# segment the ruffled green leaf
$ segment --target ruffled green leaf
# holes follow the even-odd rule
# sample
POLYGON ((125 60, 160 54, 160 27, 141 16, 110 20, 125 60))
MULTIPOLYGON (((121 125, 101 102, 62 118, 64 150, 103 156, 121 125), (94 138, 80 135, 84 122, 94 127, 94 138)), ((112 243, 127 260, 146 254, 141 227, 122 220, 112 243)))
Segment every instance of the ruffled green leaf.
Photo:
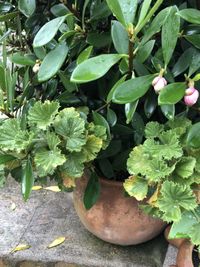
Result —
POLYGON ((139 201, 143 200, 147 195, 148 191, 148 184, 146 180, 142 178, 136 176, 132 176, 125 180, 125 181, 123 185, 126 191, 130 196, 134 197, 139 201))
POLYGON ((191 231, 189 233, 192 243, 198 246, 200 245, 200 222, 192 226, 191 231))
POLYGON ((192 157, 182 157, 180 161, 177 163, 175 173, 179 176, 183 178, 187 178, 191 176, 193 174, 196 163, 196 159, 192 157))
POLYGON ((142 145, 135 147, 131 153, 130 154, 127 163, 127 168, 128 172, 132 175, 136 175, 140 174, 145 176, 149 171, 150 169, 148 160, 149 160, 148 154, 146 154, 144 153, 142 145))
POLYGON ((86 159, 84 154, 80 153, 73 152, 66 156, 66 161, 61 168, 61 171, 65 173, 65 175, 66 175, 72 178, 78 178, 82 176, 83 175, 84 167, 84 163, 86 159))
POLYGON ((45 149, 41 149, 35 153, 35 157, 34 159, 36 167, 37 172, 40 177, 43 177, 48 175, 52 175, 57 167, 63 164, 66 160, 65 156, 60 153, 62 152, 58 149, 50 150, 45 149))
POLYGON ((153 138, 157 137, 163 132, 164 128, 165 127, 157 122, 150 122, 146 125, 145 130, 145 137, 148 138, 153 138))
POLYGON ((173 166, 167 166, 169 165, 165 162, 158 159, 154 159, 148 162, 150 167, 149 171, 146 175, 147 179, 151 182, 158 182, 164 179, 170 175, 171 175, 175 168, 175 164, 171 165, 173 166))
POLYGON ((179 143, 179 141, 177 137, 173 131, 166 131, 168 132, 164 132, 159 136, 160 142, 152 139, 147 139, 144 143, 144 149, 147 153, 150 152, 153 158, 170 160, 174 158, 179 158, 182 156, 183 152, 181 147, 179 143))
POLYGON ((60 143, 61 142, 59 138, 55 133, 51 132, 47 132, 46 137, 47 143, 50 150, 55 150, 60 143))
POLYGON ((173 223, 173 224, 170 231, 169 236, 170 239, 179 238, 189 238, 189 233, 192 226, 197 223, 197 219, 191 211, 184 211, 182 214, 181 219, 180 221, 173 223))
POLYGON ((70 152, 77 151, 75 152, 80 152, 82 148, 82 146, 86 144, 85 129, 85 123, 84 119, 81 118, 79 113, 73 108, 67 108, 63 110, 62 110, 56 118, 54 124, 55 129, 56 133, 60 135, 65 139, 66 143, 66 149, 70 151, 70 152))
POLYGON ((43 103, 42 103, 39 101, 35 103, 33 107, 29 110, 28 117, 29 123, 32 124, 36 124, 38 128, 44 130, 53 123, 53 121, 55 117, 58 112, 59 107, 59 103, 57 102, 51 102, 47 100, 43 103))
POLYGON ((174 120, 171 120, 167 122, 166 126, 170 128, 171 129, 173 129, 178 136, 181 136, 186 133, 187 129, 191 126, 191 121, 188 119, 187 118, 175 117, 174 120))
POLYGON ((15 151, 19 153, 20 152, 23 150, 28 149, 26 148, 30 145, 33 135, 34 134, 30 134, 26 131, 21 130, 20 124, 20 120, 16 119, 9 119, 5 121, 4 122, 0 127, 0 148, 4 151, 15 151))
POLYGON ((102 147, 102 143, 103 143, 101 139, 93 135, 89 135, 91 136, 88 136, 86 144, 83 147, 83 152, 85 156, 86 160, 86 162, 89 162, 95 159, 97 155, 101 149, 102 147))
POLYGON ((172 221, 176 222, 180 220, 181 218, 181 208, 183 208, 187 210, 192 210, 196 208, 197 206, 197 202, 192 190, 189 186, 185 185, 181 185, 173 182, 171 181, 165 181, 162 186, 161 192, 161 196, 158 200, 158 206, 160 210, 164 212, 164 217, 163 215, 164 220, 168 221, 168 222, 172 221))
POLYGON ((100 125, 96 125, 93 123, 89 123, 87 127, 88 130, 90 135, 94 135, 102 140, 102 149, 106 149, 109 144, 108 136, 107 135, 107 131, 106 127, 100 125))

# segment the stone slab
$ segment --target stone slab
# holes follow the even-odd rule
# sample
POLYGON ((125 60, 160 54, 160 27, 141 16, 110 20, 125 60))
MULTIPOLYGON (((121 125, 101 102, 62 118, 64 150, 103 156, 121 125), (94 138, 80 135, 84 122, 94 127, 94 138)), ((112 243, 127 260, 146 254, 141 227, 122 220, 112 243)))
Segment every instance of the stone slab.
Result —
POLYGON ((167 251, 165 259, 163 266, 164 267, 170 267, 168 266, 172 265, 176 263, 176 258, 178 250, 174 246, 170 245, 169 244, 167 251))
POLYGON ((162 267, 167 249, 167 245, 162 235, 155 239, 144 244, 136 246, 121 247, 104 242, 95 237, 86 230, 81 224, 77 216, 73 207, 71 193, 64 193, 62 192, 56 193, 43 190, 33 192, 29 201, 24 203, 21 196, 19 187, 12 183, 5 188, 0 190, 0 267, 31 267, 35 266, 40 267, 108 267, 162 267), (53 240, 61 236, 65 236, 66 240, 63 244, 55 248, 49 249, 47 247, 53 240), (17 245, 24 243, 28 244, 32 247, 27 250, 11 253, 11 250, 17 245), (16 209, 12 211, 11 207, 12 203, 16 203, 16 209))

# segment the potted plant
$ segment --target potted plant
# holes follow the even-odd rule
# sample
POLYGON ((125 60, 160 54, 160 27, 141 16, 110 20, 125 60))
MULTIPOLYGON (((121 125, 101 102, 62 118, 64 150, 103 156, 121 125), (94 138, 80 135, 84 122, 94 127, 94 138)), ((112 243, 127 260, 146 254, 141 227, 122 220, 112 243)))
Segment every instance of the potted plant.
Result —
MULTIPOLYGON (((194 195, 197 191, 198 179, 198 139, 197 132, 199 118, 198 97, 200 60, 199 31, 200 12, 195 1, 182 1, 178 0, 173 2, 160 0, 154 1, 137 1, 133 0, 113 1, 59 1, 32 1, 31 6, 25 1, 12 1, 4 6, 4 13, 0 18, 5 24, 4 47, 9 46, 10 60, 17 66, 20 84, 15 95, 11 94, 12 90, 5 89, 2 102, 6 103, 3 109, 8 116, 13 116, 13 111, 18 111, 23 107, 25 117, 33 100, 57 100, 63 110, 68 107, 88 108, 88 121, 106 128, 107 142, 102 151, 92 159, 91 177, 76 180, 75 198, 82 199, 76 207, 83 205, 87 208, 80 212, 80 216, 90 215, 95 208, 94 203, 100 201, 100 186, 107 184, 111 189, 110 197, 114 196, 112 185, 97 177, 105 177, 109 180, 121 181, 120 196, 126 191, 135 198, 124 197, 126 208, 121 209, 126 217, 128 210, 126 201, 130 201, 132 206, 136 199, 143 200, 143 209, 165 221, 177 223, 185 220, 184 215, 187 210, 196 212, 198 202, 194 195), (186 192, 190 197, 189 209, 177 196, 177 205, 179 209, 173 208, 169 212, 163 208, 163 201, 168 206, 173 200, 163 198, 172 189, 186 192), (182 177, 179 173, 182 165, 190 169, 182 177), (16 38, 9 34, 9 29, 16 31, 16 38), (178 177, 176 182, 172 180, 175 173, 178 177), (151 169, 152 176, 148 175, 151 169)), ((146 230, 150 220, 156 223, 155 235, 164 227, 162 222, 146 216, 145 224, 139 231, 146 230)), ((137 211, 142 217, 146 215, 135 204, 137 211)), ((188 229, 186 235, 199 245, 192 237, 188 229)), ((107 228, 105 232, 109 235, 111 230, 107 228)), ((110 209, 104 219, 108 219, 110 209)), ((69 175, 73 182, 75 177, 69 175)), ((154 235, 150 232, 150 238, 154 235)), ((178 231, 172 237, 177 236, 178 231)))

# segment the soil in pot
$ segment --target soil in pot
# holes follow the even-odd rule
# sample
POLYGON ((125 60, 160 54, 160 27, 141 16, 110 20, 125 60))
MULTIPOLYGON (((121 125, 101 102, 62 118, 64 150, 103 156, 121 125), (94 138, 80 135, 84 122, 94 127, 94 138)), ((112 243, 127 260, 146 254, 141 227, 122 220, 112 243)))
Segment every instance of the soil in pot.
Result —
POLYGON ((166 224, 159 220, 151 217, 143 213, 139 207, 139 203, 135 198, 125 197, 124 193, 123 184, 119 182, 100 179, 101 190, 100 197, 96 204, 89 210, 86 210, 83 203, 84 192, 89 178, 85 176, 78 180, 74 192, 74 206, 81 221, 86 228, 87 229, 96 236, 103 240, 114 244, 123 245, 132 245, 142 243, 151 239, 161 233, 166 224))

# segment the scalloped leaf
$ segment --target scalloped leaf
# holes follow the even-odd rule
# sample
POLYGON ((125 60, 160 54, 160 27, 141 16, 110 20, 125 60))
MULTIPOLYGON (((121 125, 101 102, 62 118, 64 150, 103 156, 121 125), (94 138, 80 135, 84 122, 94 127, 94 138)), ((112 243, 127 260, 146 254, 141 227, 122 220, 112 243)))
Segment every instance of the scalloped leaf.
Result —
POLYGON ((147 174, 148 173, 150 169, 149 164, 149 159, 148 154, 145 154, 143 150, 143 146, 141 145, 136 147, 135 147, 131 153, 130 152, 129 157, 127 163, 127 168, 128 172, 132 175, 137 175, 141 173, 143 175, 147 174))
POLYGON ((21 130, 20 124, 20 120, 16 119, 8 119, 7 121, 6 119, 0 127, 0 147, 3 151, 7 151, 12 150, 17 152, 18 153, 22 151, 23 150, 27 149, 27 148, 31 142, 33 135, 33 133, 30 134, 26 131, 21 130))
POLYGON ((46 137, 47 143, 49 147, 50 150, 55 150, 60 143, 61 142, 59 138, 55 133, 51 132, 47 132, 46 137))
POLYGON ((192 226, 191 231, 190 229, 189 235, 193 244, 196 244, 194 245, 199 246, 200 244, 200 222, 192 226))
POLYGON ((78 178, 82 176, 83 175, 84 167, 84 163, 86 160, 85 155, 81 153, 73 152, 66 156, 66 161, 61 168, 61 171, 64 172, 65 176, 68 176, 72 178, 78 178))
POLYGON ((148 191, 148 184, 146 180, 137 176, 132 176, 125 180, 125 183, 124 181, 123 185, 126 191, 130 196, 134 197, 139 201, 143 200, 147 195, 148 191))
POLYGON ((189 238, 189 233, 192 226, 197 223, 197 219, 191 211, 184 211, 182 214, 181 220, 177 222, 173 223, 173 224, 170 231, 169 236, 170 239, 179 238, 189 238))
POLYGON ((43 103, 39 101, 35 103, 33 107, 29 110, 28 116, 29 124, 36 124, 38 128, 43 129, 41 130, 46 130, 46 128, 52 124, 55 117, 58 112, 59 107, 59 103, 57 102, 51 102, 47 100, 43 103))
POLYGON ((65 156, 60 153, 62 152, 58 149, 50 150, 45 149, 41 149, 35 153, 35 157, 34 159, 38 175, 41 177, 42 177, 53 174, 55 170, 58 166, 63 165, 63 164, 66 160, 65 156))
POLYGON ((145 128, 145 137, 148 138, 153 138, 157 137, 163 132, 164 128, 165 127, 157 122, 150 122, 148 123, 147 124, 145 128))
POLYGON ((180 220, 181 218, 181 208, 183 208, 187 210, 191 210, 195 209, 198 205, 197 204, 196 198, 192 190, 189 186, 185 185, 181 185, 173 182, 171 181, 165 181, 162 186, 161 192, 161 196, 158 201, 158 206, 160 210, 164 212, 164 217, 163 215, 164 220, 168 221, 168 222, 172 221, 176 222, 180 220))
POLYGON ((166 132, 164 132, 158 136, 161 142, 156 141, 152 139, 147 139, 144 143, 143 148, 144 146, 144 151, 148 153, 149 151, 153 158, 170 160, 174 158, 176 158, 176 159, 181 157, 183 153, 181 146, 180 146, 178 138, 174 132, 175 131, 170 130, 166 132))
POLYGON ((60 135, 65 139, 66 143, 66 149, 71 152, 80 152, 82 148, 82 146, 86 144, 85 127, 85 120, 81 118, 79 113, 73 108, 67 108, 63 110, 62 110, 56 118, 54 124, 54 126, 56 133, 60 135))
POLYGON ((193 174, 196 163, 196 159, 192 157, 182 157, 180 161, 177 163, 175 173, 179 176, 183 178, 187 178, 191 176, 193 174))
POLYGON ((89 132, 89 134, 94 135, 102 140, 102 149, 106 149, 109 144, 108 136, 107 135, 107 131, 106 127, 105 127, 101 125, 96 125, 93 123, 89 123, 87 127, 87 128, 89 132))
POLYGON ((85 156, 86 160, 86 162, 89 162, 95 159, 100 150, 101 150, 102 146, 103 143, 101 139, 93 135, 91 135, 87 137, 87 141, 85 145, 83 147, 83 152, 85 156))

